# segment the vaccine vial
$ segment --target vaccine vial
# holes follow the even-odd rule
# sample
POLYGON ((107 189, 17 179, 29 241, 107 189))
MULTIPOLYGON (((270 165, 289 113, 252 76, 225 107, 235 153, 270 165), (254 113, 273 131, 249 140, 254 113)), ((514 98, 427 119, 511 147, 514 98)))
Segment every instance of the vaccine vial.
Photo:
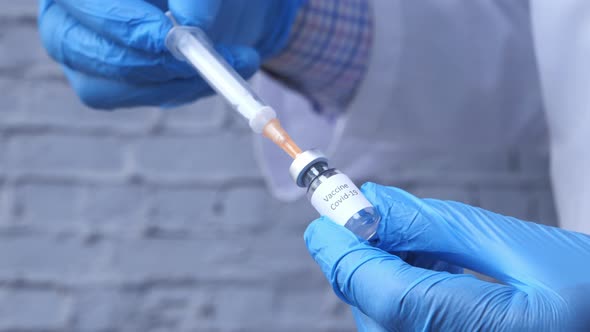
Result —
POLYGON ((347 228, 361 238, 371 241, 375 236, 381 217, 378 212, 349 177, 334 168, 329 168, 327 158, 320 152, 316 150, 308 150, 298 155, 290 166, 290 175, 299 187, 307 188, 307 196, 316 210, 322 215, 328 217, 334 222, 347 228))

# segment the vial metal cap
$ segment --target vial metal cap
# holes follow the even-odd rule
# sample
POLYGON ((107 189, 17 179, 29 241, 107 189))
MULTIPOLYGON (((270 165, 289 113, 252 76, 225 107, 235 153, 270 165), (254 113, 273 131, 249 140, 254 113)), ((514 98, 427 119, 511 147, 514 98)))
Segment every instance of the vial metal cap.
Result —
POLYGON ((307 150, 298 155, 292 163, 289 170, 291 177, 299 187, 305 187, 303 180, 305 174, 309 169, 310 167, 319 162, 328 162, 327 157, 321 152, 317 150, 307 150))

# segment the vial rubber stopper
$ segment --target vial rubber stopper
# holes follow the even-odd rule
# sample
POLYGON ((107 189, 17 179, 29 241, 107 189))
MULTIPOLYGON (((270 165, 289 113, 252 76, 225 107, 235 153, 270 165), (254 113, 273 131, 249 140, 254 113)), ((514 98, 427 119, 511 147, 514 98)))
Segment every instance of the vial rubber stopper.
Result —
POLYGON ((317 150, 307 150, 298 155, 290 165, 289 172, 291 177, 299 187, 305 187, 303 180, 304 176, 309 169, 315 164, 319 162, 323 162, 327 163, 328 161, 327 157, 321 152, 317 150))

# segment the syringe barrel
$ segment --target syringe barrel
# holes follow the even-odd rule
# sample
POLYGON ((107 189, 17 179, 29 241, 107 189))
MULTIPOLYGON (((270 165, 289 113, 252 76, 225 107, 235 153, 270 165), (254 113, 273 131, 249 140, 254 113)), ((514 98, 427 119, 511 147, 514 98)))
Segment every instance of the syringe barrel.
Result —
POLYGON ((201 29, 194 27, 175 26, 168 34, 166 40, 167 47, 175 57, 192 65, 216 92, 227 100, 233 108, 249 120, 249 125, 255 132, 260 133, 268 122, 276 117, 275 111, 261 100, 242 77, 236 72, 214 48, 206 35, 201 29))

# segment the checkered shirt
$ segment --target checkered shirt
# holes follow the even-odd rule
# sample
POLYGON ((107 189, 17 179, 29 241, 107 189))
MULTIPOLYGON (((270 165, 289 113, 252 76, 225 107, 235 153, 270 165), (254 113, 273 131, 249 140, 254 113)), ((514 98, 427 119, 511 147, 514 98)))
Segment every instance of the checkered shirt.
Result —
POLYGON ((291 87, 305 94, 314 104, 316 110, 321 111, 328 106, 332 109, 343 109, 352 99, 367 69, 373 34, 373 14, 368 0, 308 0, 299 12, 291 32, 289 43, 283 52, 263 65, 265 69, 291 87))

